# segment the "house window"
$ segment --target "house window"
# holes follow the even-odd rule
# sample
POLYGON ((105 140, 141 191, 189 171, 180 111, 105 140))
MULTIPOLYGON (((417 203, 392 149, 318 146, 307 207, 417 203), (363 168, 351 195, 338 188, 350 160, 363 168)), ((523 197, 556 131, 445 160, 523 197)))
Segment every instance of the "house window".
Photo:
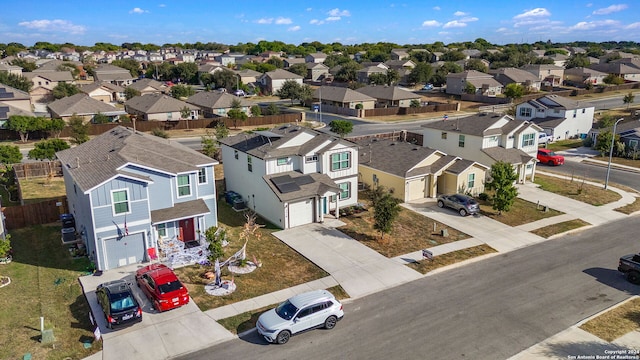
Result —
POLYGON ((163 224, 157 224, 156 227, 158 234, 158 236, 162 237, 166 237, 167 235, 166 223, 161 223, 163 224))
POLYGON ((184 174, 186 175, 178 175, 177 177, 178 189, 178 197, 188 196, 191 195, 190 179, 188 175, 184 174))
POLYGON ((520 116, 527 117, 531 117, 531 108, 521 107, 520 110, 520 116))
POLYGON ((459 147, 464 147, 465 145, 465 135, 459 135, 459 147))
POLYGON ((573 114, 573 118, 576 118, 577 114, 577 110, 574 110, 573 114))
POLYGON ((307 156, 305 157, 305 161, 306 163, 317 162, 318 160, 318 156, 317 154, 313 154, 315 155, 307 156))
POLYGON ((340 189, 339 198, 341 200, 350 198, 350 185, 352 185, 348 182, 339 184, 338 185, 340 189))
POLYGON ((207 183, 207 179, 206 168, 200 168, 198 174, 198 183, 201 184, 205 184, 207 183))
POLYGON ((447 132, 442 132, 441 135, 441 139, 446 140, 447 138, 447 132))
POLYGON ((125 214, 130 212, 128 192, 127 188, 122 190, 118 190, 112 191, 112 199, 114 214, 116 215, 121 214, 125 214))
POLYGON ((288 159, 289 158, 284 157, 282 158, 278 158, 277 161, 277 165, 280 166, 287 165, 288 159))
POLYGON ((533 146, 535 142, 535 134, 531 133, 529 134, 524 134, 522 138, 522 146, 525 147, 529 146, 533 146))
POLYGON ((235 159, 238 159, 239 158, 238 151, 236 150, 234 150, 234 155, 235 159))
POLYGON ((251 172, 252 172, 252 157, 249 155, 247 155, 247 161, 248 171, 251 172))
POLYGON ((475 175, 474 173, 470 173, 468 176, 468 182, 467 187, 468 189, 472 189, 474 187, 475 183, 475 175))
POLYGON ((173 113, 169 112, 167 114, 167 120, 171 120, 173 115, 173 113))
POLYGON ((339 153, 333 154, 331 156, 331 171, 335 171, 343 169, 348 169, 350 166, 350 153, 348 152, 341 152, 343 153, 339 153))
POLYGON ((586 109, 582 109, 582 110, 583 115, 586 111, 586 109))
POLYGON ((638 146, 638 140, 629 140, 629 144, 628 142, 629 148, 630 148, 634 150, 637 150, 638 146))

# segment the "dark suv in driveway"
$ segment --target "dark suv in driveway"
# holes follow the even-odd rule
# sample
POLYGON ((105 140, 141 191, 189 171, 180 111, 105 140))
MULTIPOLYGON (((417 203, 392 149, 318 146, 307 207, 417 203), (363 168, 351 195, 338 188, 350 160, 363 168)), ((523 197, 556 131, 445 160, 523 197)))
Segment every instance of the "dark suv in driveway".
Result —
POLYGON ((437 204, 439 208, 447 207, 451 208, 457 211, 461 216, 465 216, 469 214, 475 215, 479 213, 480 209, 478 202, 472 197, 466 195, 460 194, 452 194, 448 195, 440 195, 437 200, 437 204))
POLYGON ((96 296, 105 316, 108 328, 113 329, 133 324, 142 321, 142 310, 129 285, 125 280, 117 280, 101 284, 96 289, 96 296))

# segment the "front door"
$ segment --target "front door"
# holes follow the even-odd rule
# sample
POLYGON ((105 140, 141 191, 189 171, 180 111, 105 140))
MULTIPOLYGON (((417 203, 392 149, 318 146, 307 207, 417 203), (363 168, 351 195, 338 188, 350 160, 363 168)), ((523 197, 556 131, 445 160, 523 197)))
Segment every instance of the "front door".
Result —
POLYGON ((180 236, 179 239, 184 242, 195 240, 195 233, 194 222, 193 217, 189 219, 179 220, 179 232, 180 236))

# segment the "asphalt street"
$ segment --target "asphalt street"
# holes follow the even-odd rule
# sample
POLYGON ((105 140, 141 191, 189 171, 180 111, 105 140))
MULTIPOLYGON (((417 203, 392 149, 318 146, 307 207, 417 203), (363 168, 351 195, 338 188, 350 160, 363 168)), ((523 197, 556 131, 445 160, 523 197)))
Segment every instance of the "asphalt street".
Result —
MULTIPOLYGON (((232 341, 186 355, 182 359, 239 358, 281 359, 382 359, 435 358, 505 359, 571 326, 579 321, 639 293, 640 287, 629 284, 616 270, 618 257, 624 254, 638 252, 637 237, 640 226, 635 217, 623 220, 452 269, 366 297, 345 302, 345 317, 334 330, 314 330, 294 337, 285 346, 269 345, 254 332, 232 341)), ((564 349, 551 347, 548 358, 554 358, 564 349)))
MULTIPOLYGON (((582 179, 585 178, 603 182, 605 181, 607 168, 603 165, 599 164, 593 164, 585 161, 579 162, 567 160, 562 166, 551 166, 541 163, 537 164, 536 169, 540 171, 546 171, 564 174, 582 179)), ((640 172, 633 172, 622 170, 618 170, 613 167, 610 172, 609 182, 611 185, 620 184, 636 190, 640 192, 640 172)))

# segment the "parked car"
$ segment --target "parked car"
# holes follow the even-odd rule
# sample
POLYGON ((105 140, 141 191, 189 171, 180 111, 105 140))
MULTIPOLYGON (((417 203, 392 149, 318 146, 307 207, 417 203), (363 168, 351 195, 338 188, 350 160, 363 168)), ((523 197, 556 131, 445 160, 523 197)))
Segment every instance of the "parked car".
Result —
POLYGON ((318 290, 297 295, 280 304, 275 308, 268 311, 260 315, 256 326, 259 333, 270 343, 285 344, 289 340, 291 336, 300 332, 311 329, 321 327, 328 329, 333 329, 338 321, 342 319, 344 315, 342 304, 327 290, 318 290))
POLYGON ((554 152, 548 149, 540 148, 537 153, 537 159, 541 162, 547 164, 551 166, 556 166, 564 164, 564 157, 560 155, 558 155, 554 152))
POLYGON ((433 90, 433 84, 429 83, 425 84, 422 88, 422 90, 433 90))
POLYGON ((105 316, 108 328, 113 329, 130 325, 142 321, 142 310, 129 285, 125 280, 117 280, 115 281, 107 282, 99 285, 96 289, 96 296, 105 316))
POLYGON ((247 96, 245 95, 247 94, 243 91, 245 90, 237 89, 239 90, 235 90, 233 94, 236 96, 243 97, 247 96))
POLYGON ((545 145, 549 143, 553 142, 554 139, 553 136, 545 133, 539 133, 539 137, 538 142, 539 145, 545 145))
POLYGON ((465 216, 469 214, 475 215, 479 213, 480 209, 478 202, 472 197, 466 195, 460 194, 451 194, 447 195, 440 195, 437 200, 437 205, 441 208, 448 207, 453 209, 457 211, 461 216, 465 216))
POLYGON ((180 281, 172 270, 163 264, 152 264, 137 270, 135 275, 136 283, 143 291, 149 300, 153 303, 153 307, 160 312, 170 310, 185 305, 189 303, 189 294, 187 289, 180 281))
POLYGON ((634 284, 640 284, 640 254, 631 254, 623 256, 619 259, 618 271, 626 275, 628 281, 634 284))

